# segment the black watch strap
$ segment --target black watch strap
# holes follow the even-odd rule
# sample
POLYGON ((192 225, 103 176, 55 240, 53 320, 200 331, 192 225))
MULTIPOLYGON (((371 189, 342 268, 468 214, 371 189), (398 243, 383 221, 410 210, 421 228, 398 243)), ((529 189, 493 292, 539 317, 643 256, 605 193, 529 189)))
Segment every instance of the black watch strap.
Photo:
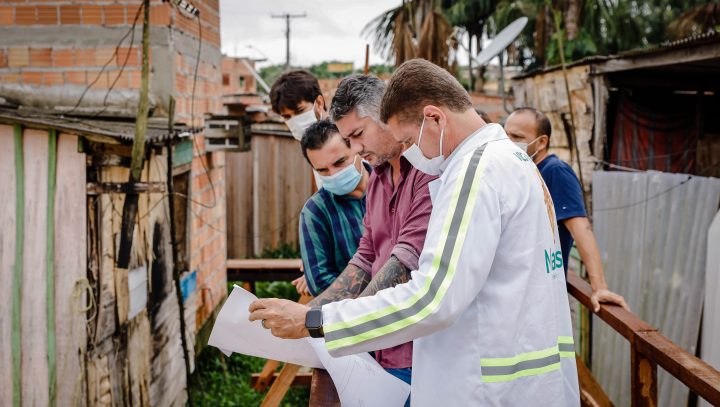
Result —
POLYGON ((322 311, 321 307, 317 306, 313 307, 307 312, 305 322, 305 327, 308 331, 311 337, 315 338, 319 338, 324 337, 322 311))

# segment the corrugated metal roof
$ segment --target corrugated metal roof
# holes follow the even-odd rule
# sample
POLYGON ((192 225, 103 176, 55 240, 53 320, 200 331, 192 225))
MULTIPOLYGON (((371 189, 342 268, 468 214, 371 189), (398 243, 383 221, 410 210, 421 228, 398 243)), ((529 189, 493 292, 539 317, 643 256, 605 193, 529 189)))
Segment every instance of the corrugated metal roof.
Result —
MULTIPOLYGON (((0 108, 0 123, 15 124, 21 124, 28 127, 51 128, 68 133, 86 136, 102 136, 129 141, 134 140, 135 130, 135 121, 126 119, 104 118, 93 118, 70 116, 65 116, 61 114, 20 109, 0 108)), ((186 133, 189 129, 183 125, 176 125, 172 135, 168 130, 167 118, 150 118, 148 122, 148 128, 146 136, 146 143, 158 142, 177 137, 182 133, 186 133)))
MULTIPOLYGON (((691 36, 673 41, 668 41, 658 45, 652 45, 642 48, 626 51, 613 55, 602 55, 590 56, 566 65, 569 68, 582 65, 598 64, 609 61, 627 58, 634 58, 654 55, 655 54, 693 46, 703 45, 710 43, 720 43, 720 31, 711 31, 706 33, 691 36)), ((561 64, 548 67, 539 68, 517 76, 510 79, 522 79, 554 71, 562 68, 561 64)), ((679 64, 684 61, 678 61, 679 64)))

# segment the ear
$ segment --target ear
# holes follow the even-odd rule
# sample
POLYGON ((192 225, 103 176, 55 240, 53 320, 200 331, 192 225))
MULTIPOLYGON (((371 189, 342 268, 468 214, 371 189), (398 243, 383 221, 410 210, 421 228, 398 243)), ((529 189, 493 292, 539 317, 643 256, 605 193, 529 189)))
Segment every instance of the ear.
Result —
POLYGON ((436 106, 432 105, 426 105, 423 109, 423 113, 426 122, 433 121, 437 123, 443 129, 447 124, 447 117, 444 111, 440 108, 436 106))
POLYGON ((546 149, 546 150, 549 149, 549 136, 548 136, 544 134, 539 137, 542 138, 538 143, 546 149))
POLYGON ((327 107, 323 95, 318 95, 318 96, 315 101, 315 103, 319 106, 320 110, 325 112, 327 111, 327 107))

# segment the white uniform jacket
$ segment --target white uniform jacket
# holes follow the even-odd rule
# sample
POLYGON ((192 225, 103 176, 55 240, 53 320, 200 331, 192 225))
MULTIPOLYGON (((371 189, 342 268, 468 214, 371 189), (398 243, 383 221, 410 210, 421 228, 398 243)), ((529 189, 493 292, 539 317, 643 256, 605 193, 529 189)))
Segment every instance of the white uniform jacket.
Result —
POLYGON ((418 270, 412 272, 412 281, 379 292, 373 296, 325 304, 322 309, 326 346, 333 357, 387 348, 414 340, 411 404, 415 406, 579 406, 579 393, 571 325, 559 238, 551 197, 533 161, 510 141, 500 125, 490 124, 481 128, 459 145, 443 165, 443 172, 434 188, 434 205, 418 270))

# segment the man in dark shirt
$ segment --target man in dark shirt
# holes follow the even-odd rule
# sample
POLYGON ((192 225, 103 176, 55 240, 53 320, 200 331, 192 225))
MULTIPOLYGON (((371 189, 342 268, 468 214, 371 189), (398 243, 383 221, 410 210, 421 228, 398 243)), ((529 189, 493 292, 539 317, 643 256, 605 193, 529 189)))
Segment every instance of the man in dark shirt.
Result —
POLYGON ((504 127, 507 134, 536 164, 540 173, 548 188, 553 201, 561 244, 563 265, 567 274, 568 257, 574 240, 586 267, 593 291, 591 298, 595 312, 599 311, 600 302, 613 303, 629 309, 623 297, 609 290, 605 280, 601 258, 594 234, 585 210, 581 186, 572 168, 554 154, 548 152, 552 127, 546 115, 532 108, 525 107, 515 110, 507 119, 504 127))

